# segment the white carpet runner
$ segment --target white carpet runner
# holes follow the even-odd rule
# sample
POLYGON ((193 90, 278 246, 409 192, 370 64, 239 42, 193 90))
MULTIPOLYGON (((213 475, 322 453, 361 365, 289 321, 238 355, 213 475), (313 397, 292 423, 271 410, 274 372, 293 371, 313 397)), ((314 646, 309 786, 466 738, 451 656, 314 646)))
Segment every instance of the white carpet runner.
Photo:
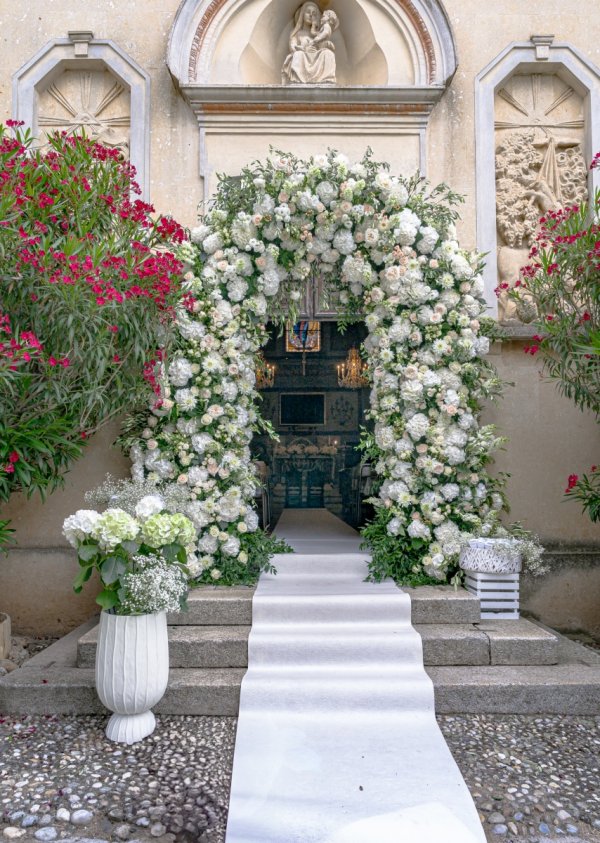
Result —
POLYGON ((249 668, 242 684, 226 843, 485 843, 485 837, 470 795, 434 718, 433 686, 423 668, 421 639, 411 625, 410 598, 390 581, 378 584, 363 582, 368 571, 357 533, 326 510, 285 510, 275 531, 293 547, 296 553, 276 556, 277 576, 262 574, 253 602, 253 623, 249 641, 249 668))

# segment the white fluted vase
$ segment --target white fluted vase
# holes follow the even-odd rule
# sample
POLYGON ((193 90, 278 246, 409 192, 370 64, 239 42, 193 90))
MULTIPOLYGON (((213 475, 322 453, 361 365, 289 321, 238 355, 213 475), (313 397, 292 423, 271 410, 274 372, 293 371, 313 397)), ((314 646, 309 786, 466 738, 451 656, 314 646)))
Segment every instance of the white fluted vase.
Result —
POLYGON ((106 727, 106 735, 110 740, 130 744, 142 740, 154 731, 156 723, 154 714, 150 709, 159 702, 166 690, 168 681, 169 661, 166 613, 139 615, 115 615, 102 611, 101 616, 95 668, 96 688, 101 702, 113 713, 106 727))

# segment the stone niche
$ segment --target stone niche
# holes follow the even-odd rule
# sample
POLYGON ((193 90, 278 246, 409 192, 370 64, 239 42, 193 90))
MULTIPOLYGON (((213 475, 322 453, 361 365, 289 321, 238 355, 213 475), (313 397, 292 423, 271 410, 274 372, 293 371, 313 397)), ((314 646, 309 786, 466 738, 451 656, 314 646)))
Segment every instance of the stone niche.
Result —
POLYGON ((129 158, 131 113, 129 88, 119 81, 109 69, 84 70, 66 69, 54 79, 47 79, 38 87, 38 103, 37 124, 40 134, 59 130, 71 133, 82 130, 103 144, 121 149, 129 158))
POLYGON ((217 171, 234 175, 251 160, 265 157, 270 145, 305 157, 334 146, 353 159, 361 158, 369 143, 377 159, 390 161, 393 170, 408 173, 425 170, 425 135, 431 110, 443 94, 456 69, 456 53, 449 23, 441 5, 430 0, 331 0, 328 4, 295 0, 183 0, 175 19, 169 40, 168 65, 175 83, 197 116, 200 134, 200 170, 205 200, 214 192, 217 171))
POLYGON ((532 36, 530 43, 510 46, 476 78, 477 199, 478 249, 489 254, 485 271, 486 297, 491 308, 501 322, 518 324, 530 322, 536 316, 532 304, 525 299, 516 304, 503 292, 497 300, 494 291, 499 284, 507 284, 512 288, 519 277, 521 268, 528 263, 528 254, 538 231, 540 216, 550 210, 586 201, 598 176, 588 172, 588 164, 600 141, 598 86, 600 79, 597 68, 585 61, 570 45, 554 44, 553 36, 532 36))
POLYGON ((69 32, 69 38, 50 41, 14 75, 13 82, 13 116, 32 128, 34 136, 42 141, 50 131, 84 132, 106 145, 118 148, 136 167, 138 180, 144 196, 148 199, 149 175, 149 106, 150 80, 148 74, 113 42, 95 38, 92 32, 69 32))

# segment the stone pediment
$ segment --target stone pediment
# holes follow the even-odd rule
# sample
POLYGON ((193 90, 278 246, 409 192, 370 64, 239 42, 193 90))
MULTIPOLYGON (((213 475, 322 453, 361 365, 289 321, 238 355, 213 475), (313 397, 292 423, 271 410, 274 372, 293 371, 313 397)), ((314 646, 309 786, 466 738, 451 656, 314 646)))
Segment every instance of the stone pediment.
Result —
POLYGON ((289 53, 295 18, 302 7, 318 5, 290 0, 184 0, 177 13, 169 41, 168 66, 177 85, 195 110, 201 107, 205 114, 216 107, 230 114, 240 102, 247 109, 260 110, 261 105, 278 111, 312 109, 317 102, 324 111, 368 105, 375 111, 395 109, 405 112, 410 104, 429 110, 445 89, 456 69, 456 53, 450 26, 441 4, 414 0, 334 0, 326 8, 337 20, 329 43, 335 54, 336 72, 334 84, 282 85, 282 68, 289 53))

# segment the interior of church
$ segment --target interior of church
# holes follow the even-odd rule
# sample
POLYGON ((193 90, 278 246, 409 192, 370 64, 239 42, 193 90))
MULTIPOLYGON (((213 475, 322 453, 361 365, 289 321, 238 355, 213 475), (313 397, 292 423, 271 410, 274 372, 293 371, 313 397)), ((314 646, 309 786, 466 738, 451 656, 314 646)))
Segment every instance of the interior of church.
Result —
POLYGON ((362 501, 369 491, 370 469, 359 448, 361 428, 368 428, 369 391, 363 372, 364 362, 360 356, 360 345, 366 334, 364 323, 358 322, 347 326, 342 334, 338 322, 301 320, 282 329, 270 324, 270 340, 264 349, 264 363, 257 374, 262 400, 261 410, 264 418, 271 423, 278 439, 272 439, 266 434, 254 436, 253 453, 263 483, 260 505, 263 523, 275 525, 284 508, 325 508, 356 528, 368 517, 369 505, 362 501))

